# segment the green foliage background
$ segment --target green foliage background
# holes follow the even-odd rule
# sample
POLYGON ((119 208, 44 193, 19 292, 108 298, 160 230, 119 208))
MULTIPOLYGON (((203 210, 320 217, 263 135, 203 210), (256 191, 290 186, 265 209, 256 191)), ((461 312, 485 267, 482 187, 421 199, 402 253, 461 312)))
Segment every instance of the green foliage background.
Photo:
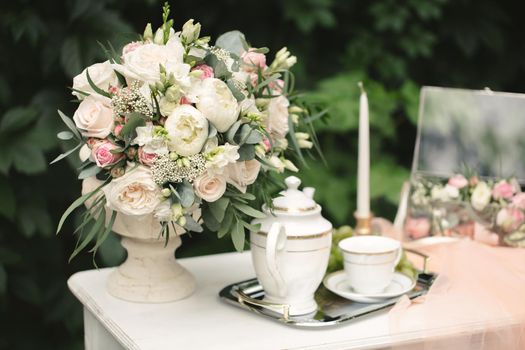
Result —
MULTIPOLYGON (((180 0, 172 3, 177 28, 189 17, 202 22, 203 34, 215 36, 230 29, 242 30, 254 46, 268 46, 273 52, 285 45, 300 58, 295 70, 300 88, 308 92, 308 99, 329 105, 331 120, 318 126, 327 166, 314 161, 301 176, 306 184, 317 187, 316 199, 323 205, 325 214, 337 225, 353 223, 357 141, 358 81, 364 80, 371 104, 372 180, 373 210, 379 215, 392 218, 401 184, 408 176, 414 141, 418 96, 421 85, 437 85, 474 88, 489 86, 494 90, 523 91, 525 44, 521 37, 525 26, 518 2, 481 0, 374 1, 334 0, 257 1, 253 0, 192 1, 180 0)), ((0 3, 0 349, 81 349, 83 345, 81 308, 67 290, 66 280, 73 272, 92 268, 91 257, 85 253, 68 265, 67 258, 76 243, 70 235, 54 237, 55 225, 63 210, 78 196, 80 183, 76 179, 73 164, 66 162, 50 167, 46 164, 61 151, 55 136, 62 129, 56 108, 72 114, 75 108, 67 87, 84 66, 105 59, 96 41, 110 41, 116 46, 142 31, 147 19, 159 25, 161 2, 153 0, 51 0, 43 1, 13 0, 0 3)), ((206 233, 186 238, 179 255, 186 256, 232 250, 230 240, 220 241, 206 233)), ((97 260, 102 267, 114 265, 123 259, 124 253, 113 236, 104 246, 97 260)), ((73 223, 63 231, 72 232, 73 223)))

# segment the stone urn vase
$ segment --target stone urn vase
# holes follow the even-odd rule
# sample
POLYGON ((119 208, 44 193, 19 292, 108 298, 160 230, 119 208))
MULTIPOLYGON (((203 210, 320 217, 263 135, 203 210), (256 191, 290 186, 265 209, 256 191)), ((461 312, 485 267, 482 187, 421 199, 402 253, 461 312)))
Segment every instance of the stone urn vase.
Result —
MULTIPOLYGON (((107 290, 112 296, 128 301, 144 303, 160 303, 171 302, 185 298, 192 294, 196 287, 195 279, 191 273, 178 263, 175 257, 175 251, 181 244, 180 231, 177 235, 171 234, 167 245, 164 237, 159 236, 161 228, 160 224, 152 215, 136 216, 131 216, 118 213, 113 226, 113 231, 121 236, 121 243, 127 252, 127 259, 111 273, 107 282, 107 290)), ((96 179, 86 179, 83 183, 82 194, 87 193, 98 186, 96 179)))

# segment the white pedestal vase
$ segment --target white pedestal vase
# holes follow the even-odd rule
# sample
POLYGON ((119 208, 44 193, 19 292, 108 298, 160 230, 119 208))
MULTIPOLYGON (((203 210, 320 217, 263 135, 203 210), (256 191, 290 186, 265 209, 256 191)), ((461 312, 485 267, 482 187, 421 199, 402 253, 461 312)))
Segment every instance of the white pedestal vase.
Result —
MULTIPOLYGON (((152 215, 142 216, 130 216, 118 213, 112 230, 122 236, 121 244, 127 251, 127 258, 109 277, 107 283, 107 289, 110 294, 118 298, 133 302, 156 303, 172 302, 187 297, 193 293, 196 287, 195 279, 192 274, 177 262, 174 251, 181 245, 181 237, 172 231, 167 246, 164 237, 159 237, 161 227, 158 221, 152 215)), ((91 179, 85 179, 83 185, 82 193, 86 193, 96 187, 98 183, 93 183, 91 179)))

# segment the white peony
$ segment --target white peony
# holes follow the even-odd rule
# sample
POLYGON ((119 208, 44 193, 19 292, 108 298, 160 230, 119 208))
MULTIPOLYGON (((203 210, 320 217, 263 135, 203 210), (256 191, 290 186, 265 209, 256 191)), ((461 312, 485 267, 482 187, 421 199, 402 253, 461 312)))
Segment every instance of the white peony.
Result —
POLYGON ((489 203, 491 198, 492 192, 489 186, 484 182, 479 182, 476 186, 472 194, 471 199, 471 204, 474 209, 478 211, 482 211, 489 203))
POLYGON ((212 174, 208 172, 206 172, 194 180, 193 185, 196 195, 208 202, 213 202, 217 200, 222 197, 226 190, 226 180, 224 176, 216 174, 212 174))
POLYGON ((232 163, 227 166, 227 176, 228 174, 227 182, 231 184, 237 188, 240 192, 245 193, 247 186, 253 184, 256 180, 258 176, 261 166, 260 162, 254 159, 252 160, 244 161, 232 163))
POLYGON ((126 77, 131 79, 143 81, 149 84, 154 83, 160 80, 160 65, 164 66, 167 73, 173 73, 176 79, 185 80, 190 70, 190 65, 183 63, 184 48, 177 37, 173 37, 166 45, 160 45, 152 43, 146 44, 138 47, 134 50, 123 55, 123 64, 113 64, 114 69, 118 71, 126 77))
POLYGON ((224 169, 227 165, 231 163, 235 163, 239 157, 239 153, 238 152, 239 146, 233 145, 227 143, 213 149, 205 155, 207 159, 206 167, 207 167, 209 171, 220 174, 223 173, 224 169))
POLYGON ((145 166, 140 165, 135 168, 129 168, 127 172, 121 177, 113 179, 110 183, 102 188, 106 198, 108 208, 127 215, 136 216, 150 214, 156 209, 161 202, 162 195, 159 188, 153 180, 151 170, 145 166))
POLYGON ((215 78, 209 78, 202 81, 196 105, 197 109, 212 123, 219 132, 226 132, 238 118, 240 109, 236 99, 231 92, 225 82, 215 78))
POLYGON ((200 152, 208 137, 208 122, 199 110, 189 105, 181 105, 174 109, 165 122, 165 128, 167 131, 170 139, 169 144, 169 149, 183 156, 188 156, 196 154, 200 152))
POLYGON ((155 135, 154 128, 153 124, 150 123, 144 126, 136 128, 137 136, 132 140, 131 144, 136 145, 143 146, 143 151, 146 153, 161 155, 164 155, 168 153, 168 142, 166 138, 159 135, 155 135))
POLYGON ((76 125, 81 131, 82 135, 86 137, 104 138, 108 136, 114 127, 113 111, 111 107, 111 99, 98 95, 90 95, 83 99, 79 106, 74 114, 73 119, 76 125))
POLYGON ((266 123, 267 130, 274 136, 278 138, 284 138, 289 130, 289 126, 288 121, 289 113, 288 109, 289 105, 289 102, 287 98, 281 95, 281 96, 275 98, 271 98, 268 105, 266 123))
MULTIPOLYGON (((110 86, 118 86, 118 79, 109 60, 104 62, 93 64, 85 69, 78 75, 73 78, 73 89, 88 93, 89 94, 96 94, 92 88, 88 81, 86 72, 89 71, 89 75, 94 84, 99 88, 107 92, 110 86)), ((76 96, 77 98, 82 99, 86 97, 86 95, 73 90, 72 94, 76 96)))

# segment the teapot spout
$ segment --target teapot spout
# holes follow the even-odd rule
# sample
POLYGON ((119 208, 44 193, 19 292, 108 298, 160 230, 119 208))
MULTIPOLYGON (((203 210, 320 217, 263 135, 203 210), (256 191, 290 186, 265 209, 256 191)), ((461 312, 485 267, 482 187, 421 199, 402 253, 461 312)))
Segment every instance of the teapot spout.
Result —
POLYGON ((312 199, 313 199, 315 191, 315 188, 311 187, 306 187, 303 189, 303 193, 308 197, 312 199))

